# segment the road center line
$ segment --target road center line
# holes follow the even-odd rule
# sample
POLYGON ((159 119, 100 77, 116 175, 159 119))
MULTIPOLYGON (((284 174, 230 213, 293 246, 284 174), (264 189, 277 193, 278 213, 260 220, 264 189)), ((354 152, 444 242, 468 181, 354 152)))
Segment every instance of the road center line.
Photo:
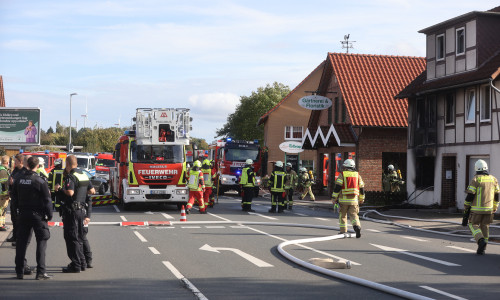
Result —
POLYGON ((277 218, 266 216, 258 213, 248 212, 248 214, 255 215, 268 219, 273 220, 278 220, 277 218))
POLYGON ((191 290, 196 297, 201 300, 209 300, 186 278, 168 261, 163 261, 163 263, 171 272, 175 277, 183 282, 189 290, 191 290))
POLYGON ((315 219, 323 221, 331 221, 329 219, 316 217, 315 219))
POLYGON ((138 232, 134 230, 134 234, 143 242, 147 242, 147 240, 138 232))
POLYGON ((119 217, 123 220, 122 221, 126 222, 127 220, 125 216, 121 216, 119 217))
POLYGON ((446 246, 446 247, 455 249, 460 250, 467 252, 473 253, 477 251, 475 250, 469 249, 461 247, 455 246, 446 246))
POLYGON ((404 254, 406 255, 415 257, 440 264, 448 266, 461 266, 461 265, 441 260, 440 260, 425 256, 410 252, 406 250, 380 245, 370 243, 370 245, 389 252, 394 252, 404 254))
POLYGON ((417 241, 424 242, 428 242, 428 240, 421 239, 409 236, 402 236, 400 237, 404 238, 417 241))
POLYGON ((300 213, 293 213, 296 215, 300 216, 307 217, 308 215, 300 213))
POLYGON ((208 230, 208 228, 212 229, 221 228, 225 228, 225 226, 205 226, 208 230))
POLYGON ((435 292, 442 295, 447 296, 454 299, 461 300, 466 300, 468 299, 464 298, 448 293, 428 286, 419 286, 421 287, 428 290, 435 292))
POLYGON ((156 248, 152 247, 148 247, 152 253, 156 255, 160 254, 160 253, 156 248))
POLYGON ((373 229, 367 229, 365 230, 377 233, 381 233, 381 231, 373 229))

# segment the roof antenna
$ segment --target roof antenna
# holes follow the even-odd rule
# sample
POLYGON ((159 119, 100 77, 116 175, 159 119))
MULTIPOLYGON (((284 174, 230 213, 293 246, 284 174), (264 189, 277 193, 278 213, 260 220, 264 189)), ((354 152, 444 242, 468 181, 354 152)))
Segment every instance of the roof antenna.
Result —
POLYGON ((357 41, 353 41, 349 42, 349 38, 350 34, 348 34, 344 36, 344 41, 340 41, 342 45, 342 49, 346 48, 346 53, 349 53, 349 48, 353 48, 352 42, 353 43, 357 41))

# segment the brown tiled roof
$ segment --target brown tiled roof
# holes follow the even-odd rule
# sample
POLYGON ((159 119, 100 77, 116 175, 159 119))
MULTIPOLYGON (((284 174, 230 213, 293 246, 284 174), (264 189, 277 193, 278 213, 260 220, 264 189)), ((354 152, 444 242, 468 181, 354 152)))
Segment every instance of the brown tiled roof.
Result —
POLYGON ((0 78, 0 107, 5 107, 5 99, 4 95, 3 80, 1 75, 0 78))
POLYGON ((417 77, 425 68, 425 58, 419 57, 375 55, 336 53, 329 53, 328 57, 333 67, 333 72, 337 79, 353 126, 380 127, 407 127, 407 100, 394 101, 394 96, 417 77))
POLYGON ((325 61, 323 61, 303 80, 285 97, 271 109, 259 118, 257 125, 260 125, 266 122, 269 115, 273 112, 294 93, 298 90, 298 89, 313 73, 324 65, 325 61))
POLYGON ((333 147, 333 146, 337 147, 342 146, 346 144, 355 144, 357 139, 356 135, 353 130, 351 124, 340 123, 342 124, 333 124, 328 126, 321 126, 316 129, 308 129, 310 136, 306 135, 303 140, 303 149, 312 149, 333 147), (328 132, 329 132, 332 125, 338 137, 338 141, 333 135, 328 136, 328 132), (327 139, 326 146, 323 142, 322 137, 318 134, 317 138, 316 136, 318 129, 321 130, 322 136, 327 139), (316 137, 313 144, 312 140, 316 137))
POLYGON ((479 82, 486 82, 490 80, 495 80, 500 74, 500 51, 499 51, 475 70, 461 73, 456 75, 443 77, 438 79, 427 81, 426 71, 424 71, 412 82, 400 92, 395 98, 407 98, 412 96, 416 96, 430 92, 455 88, 460 86, 473 85, 479 82))

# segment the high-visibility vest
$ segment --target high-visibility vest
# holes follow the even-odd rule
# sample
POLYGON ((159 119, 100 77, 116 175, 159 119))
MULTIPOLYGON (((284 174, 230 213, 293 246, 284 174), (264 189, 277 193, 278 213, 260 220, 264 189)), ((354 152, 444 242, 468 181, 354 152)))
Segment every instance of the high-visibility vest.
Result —
POLYGON ((463 204, 471 206, 471 211, 479 213, 483 212, 486 213, 490 213, 493 211, 494 201, 494 194, 500 192, 498 181, 494 176, 486 174, 480 174, 474 176, 469 185, 466 191, 475 195, 474 199, 471 204, 471 202, 466 202, 463 204))
MULTIPOLYGON (((364 200, 364 195, 360 195, 360 188, 364 188, 364 184, 358 172, 354 171, 343 171, 341 176, 337 177, 336 184, 342 187, 340 192, 341 196, 339 200, 340 203, 349 204, 358 204, 358 195, 361 200, 364 200)), ((337 196, 333 195, 335 197, 337 196)))
POLYGON ((286 173, 282 171, 272 171, 270 180, 272 182, 271 191, 274 192, 284 192, 285 190, 284 185, 286 177, 286 173))
POLYGON ((212 175, 212 170, 210 169, 201 169, 202 173, 203 173, 203 177, 205 185, 205 187, 211 187, 213 186, 212 175))
POLYGON ((202 191, 202 190, 205 186, 204 187, 203 174, 201 171, 190 170, 189 175, 188 187, 190 190, 191 191, 202 191))
POLYGON ((297 174, 294 170, 290 170, 290 172, 287 172, 286 175, 285 185, 285 189, 288 189, 295 188, 297 184, 297 180, 298 178, 297 174))
POLYGON ((55 185, 58 184, 62 187, 63 185, 63 177, 64 169, 53 169, 50 173, 48 182, 50 189, 51 192, 55 192, 55 185))
POLYGON ((5 173, 5 176, 1 177, 0 180, 0 196, 7 196, 8 194, 8 180, 10 173, 9 175, 9 170, 7 169, 2 165, 0 165, 0 172, 5 173), (2 172, 3 171, 5 172, 2 172))
POLYGON ((255 185, 255 177, 253 171, 248 167, 242 169, 242 172, 239 184, 242 185, 244 186, 242 187, 254 187, 255 185))

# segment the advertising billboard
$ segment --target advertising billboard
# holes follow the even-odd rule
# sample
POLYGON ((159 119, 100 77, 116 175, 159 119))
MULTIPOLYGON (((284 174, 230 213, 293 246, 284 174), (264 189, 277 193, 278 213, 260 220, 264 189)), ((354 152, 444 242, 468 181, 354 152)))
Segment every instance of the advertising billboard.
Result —
POLYGON ((40 108, 1 108, 0 110, 0 145, 17 145, 21 146, 28 145, 40 145, 40 108))

